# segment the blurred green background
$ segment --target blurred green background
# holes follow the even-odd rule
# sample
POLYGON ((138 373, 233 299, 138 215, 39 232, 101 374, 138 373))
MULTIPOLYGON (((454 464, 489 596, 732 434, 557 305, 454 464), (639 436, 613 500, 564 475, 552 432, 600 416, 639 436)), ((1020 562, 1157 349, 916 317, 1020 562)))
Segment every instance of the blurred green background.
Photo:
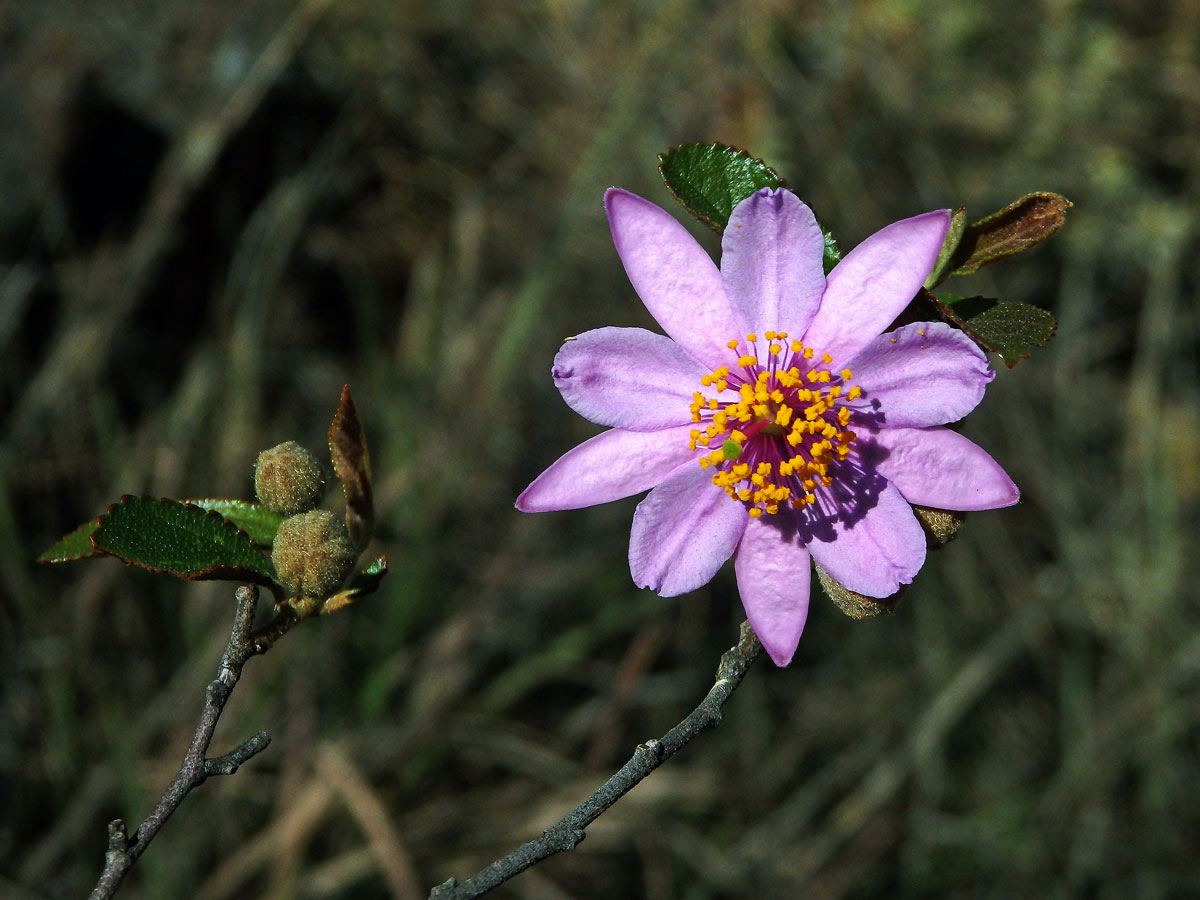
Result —
POLYGON ((0 7, 0 894, 17 899, 83 896, 99 873, 108 819, 142 820, 177 766, 231 624, 231 586, 178 583, 105 561, 39 568, 36 553, 123 494, 248 496, 256 451, 289 438, 320 449, 343 382, 350 382, 371 444, 381 519, 374 547, 393 563, 382 591, 344 612, 306 624, 248 667, 216 735, 215 753, 264 728, 276 742, 237 774, 194 792, 136 867, 121 897, 417 898, 451 875, 465 877, 550 824, 621 764, 639 741, 664 733, 702 698, 743 614, 728 570, 699 592, 668 601, 632 587, 625 557, 634 499, 584 511, 524 517, 511 507, 517 493, 558 455, 597 430, 566 409, 548 375, 562 338, 600 325, 651 325, 611 248, 600 197, 614 183, 676 208, 657 180, 655 153, 684 140, 722 140, 767 158, 849 247, 891 220, 960 203, 979 216, 1033 189, 1060 191, 1077 203, 1061 235, 1027 255, 977 275, 965 290, 1048 305, 1061 321, 1052 344, 997 380, 966 428, 1024 489, 1019 507, 973 515, 958 541, 929 561, 895 616, 852 622, 818 593, 793 666, 756 665, 729 705, 724 725, 684 750, 590 829, 583 845, 514 879, 495 896, 521 898, 1061 897, 1168 898, 1200 895, 1200 412, 1197 358, 1200 288, 1200 6, 1192 0, 978 2, 465 2, 57 0, 0 7))

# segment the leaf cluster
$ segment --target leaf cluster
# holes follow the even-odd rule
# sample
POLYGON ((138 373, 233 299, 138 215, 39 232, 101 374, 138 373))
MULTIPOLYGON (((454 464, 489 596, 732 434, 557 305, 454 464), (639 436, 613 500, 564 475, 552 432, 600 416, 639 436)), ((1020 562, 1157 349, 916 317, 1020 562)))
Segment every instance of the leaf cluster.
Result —
MULTIPOLYGON (((168 499, 142 495, 124 495, 101 515, 79 526, 37 557, 39 562, 57 563, 108 556, 151 571, 190 580, 222 580, 256 584, 269 588, 281 603, 290 593, 272 563, 270 552, 276 534, 285 517, 271 511, 258 502, 232 498, 168 499)), ((346 525, 352 541, 360 553, 369 540, 374 519, 369 457, 365 437, 347 384, 344 388, 328 437, 332 466, 343 486, 346 502, 346 525)), ((387 570, 387 558, 379 555, 350 577, 345 587, 319 605, 320 612, 331 612, 376 589, 387 570)))

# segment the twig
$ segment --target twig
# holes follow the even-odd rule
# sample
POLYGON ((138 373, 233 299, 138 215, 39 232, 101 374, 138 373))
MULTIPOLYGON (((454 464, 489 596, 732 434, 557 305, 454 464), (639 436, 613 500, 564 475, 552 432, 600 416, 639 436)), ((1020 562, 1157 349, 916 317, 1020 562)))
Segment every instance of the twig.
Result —
POLYGON ((762 652, 762 646, 747 621, 741 627, 738 644, 722 655, 717 671, 715 683, 699 706, 660 740, 650 740, 638 746, 630 760, 591 796, 536 839, 529 842, 461 883, 452 878, 432 890, 429 900, 469 900, 484 894, 528 868, 561 851, 574 849, 586 836, 584 829, 648 775, 697 735, 719 724, 723 715, 723 707, 751 665, 762 652))
POLYGON ((271 621, 257 631, 251 630, 259 593, 256 586, 247 585, 237 588, 235 618, 227 647, 221 659, 216 679, 207 686, 205 706, 180 768, 156 806, 130 838, 124 819, 115 819, 108 824, 108 845, 103 869, 89 900, 107 900, 114 895, 126 875, 157 833, 191 790, 203 783, 209 776, 233 774, 245 762, 268 746, 271 738, 264 732, 259 732, 228 753, 212 759, 206 757, 218 721, 248 658, 264 652, 297 621, 289 606, 285 606, 271 621))

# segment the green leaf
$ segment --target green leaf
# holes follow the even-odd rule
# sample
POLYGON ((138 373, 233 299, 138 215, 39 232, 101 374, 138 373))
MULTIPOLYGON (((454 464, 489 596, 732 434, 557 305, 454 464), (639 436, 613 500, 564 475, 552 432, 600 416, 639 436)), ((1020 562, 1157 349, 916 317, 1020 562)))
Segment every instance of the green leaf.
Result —
POLYGON ((842 257, 842 253, 838 244, 832 233, 826 230, 821 226, 824 239, 823 266, 825 274, 828 275, 842 257))
POLYGON ((960 206, 952 212, 951 222, 945 239, 932 272, 925 282, 924 287, 930 290, 943 281, 951 272, 954 266, 955 252, 958 248, 966 228, 965 207, 960 206))
POLYGON ((386 556, 381 555, 375 559, 365 568, 355 573, 345 588, 327 599, 321 606, 321 615, 333 612, 378 589, 380 583, 388 571, 388 562, 386 556))
MULTIPOLYGON (((734 208, 740 202, 762 188, 787 188, 786 182, 770 166, 743 150, 716 143, 685 143, 659 154, 659 171, 668 190, 688 211, 718 233, 723 231, 734 208)), ((825 244, 823 263, 827 274, 842 256, 836 241, 830 232, 822 227, 825 244)))
POLYGON ((191 580, 222 580, 249 581, 273 587, 277 580, 273 566, 257 543, 214 510, 206 510, 193 504, 166 499, 125 495, 99 518, 99 527, 91 538, 96 550, 115 556, 129 564, 191 580))
POLYGON ((968 226, 954 253, 952 275, 972 274, 982 267, 1027 250, 1051 236, 1064 224, 1066 211, 1074 205, 1059 193, 1039 192, 1025 195, 1006 207, 968 226))
POLYGON ((360 551, 368 542, 373 529, 374 515, 369 456, 364 435, 348 386, 344 385, 339 405, 329 431, 328 440, 334 469, 344 488, 347 506, 346 513, 346 525, 351 539, 360 551))
POLYGON ((946 319, 960 327, 969 336, 987 350, 997 353, 1009 368, 1014 367, 1022 358, 1027 358, 1032 347, 1041 347, 1053 337, 1057 324, 1055 317, 1047 310, 1021 302, 1010 302, 981 297, 965 298, 953 295, 929 296, 933 299, 946 319))
POLYGON ((786 187, 784 180, 760 159, 753 158, 745 151, 717 143, 708 144, 684 143, 659 155, 659 170, 667 188, 686 209, 718 233, 722 232, 734 207, 742 200, 762 188, 786 187))
POLYGON ((206 510, 213 510, 248 534, 253 541, 264 546, 270 546, 273 542, 275 534, 285 517, 268 511, 258 503, 236 499, 216 498, 189 499, 182 502, 194 505, 206 510))
POLYGON ((89 558, 102 555, 92 544, 91 535, 96 531, 100 524, 98 519, 94 519, 80 526, 44 552, 37 558, 37 562, 48 563, 54 563, 89 558))

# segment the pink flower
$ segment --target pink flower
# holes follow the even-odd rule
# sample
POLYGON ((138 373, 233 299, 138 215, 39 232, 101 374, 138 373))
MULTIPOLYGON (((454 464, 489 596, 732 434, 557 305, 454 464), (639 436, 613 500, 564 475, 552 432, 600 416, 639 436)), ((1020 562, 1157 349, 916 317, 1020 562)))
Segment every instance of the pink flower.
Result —
POLYGON ((549 467, 517 498, 517 508, 530 512, 572 509, 611 501, 651 489, 634 514, 629 555, 634 581, 668 597, 705 585, 731 555, 746 615, 772 659, 780 666, 790 663, 808 615, 811 557, 850 591, 882 599, 911 582, 926 557, 926 537, 909 504, 952 510, 994 509, 1017 502, 1020 492, 999 465, 977 445, 942 425, 962 418, 978 404, 992 375, 983 352, 965 335, 943 323, 915 323, 882 334, 915 295, 932 268, 948 228, 950 213, 939 210, 894 223, 871 236, 823 275, 823 236, 811 210, 790 191, 762 189, 736 206, 724 231, 720 268, 669 213, 634 194, 611 188, 604 198, 614 242, 634 289, 669 337, 636 328, 600 328, 567 340, 555 358, 552 375, 566 402, 580 415, 610 429, 574 448, 549 467))

